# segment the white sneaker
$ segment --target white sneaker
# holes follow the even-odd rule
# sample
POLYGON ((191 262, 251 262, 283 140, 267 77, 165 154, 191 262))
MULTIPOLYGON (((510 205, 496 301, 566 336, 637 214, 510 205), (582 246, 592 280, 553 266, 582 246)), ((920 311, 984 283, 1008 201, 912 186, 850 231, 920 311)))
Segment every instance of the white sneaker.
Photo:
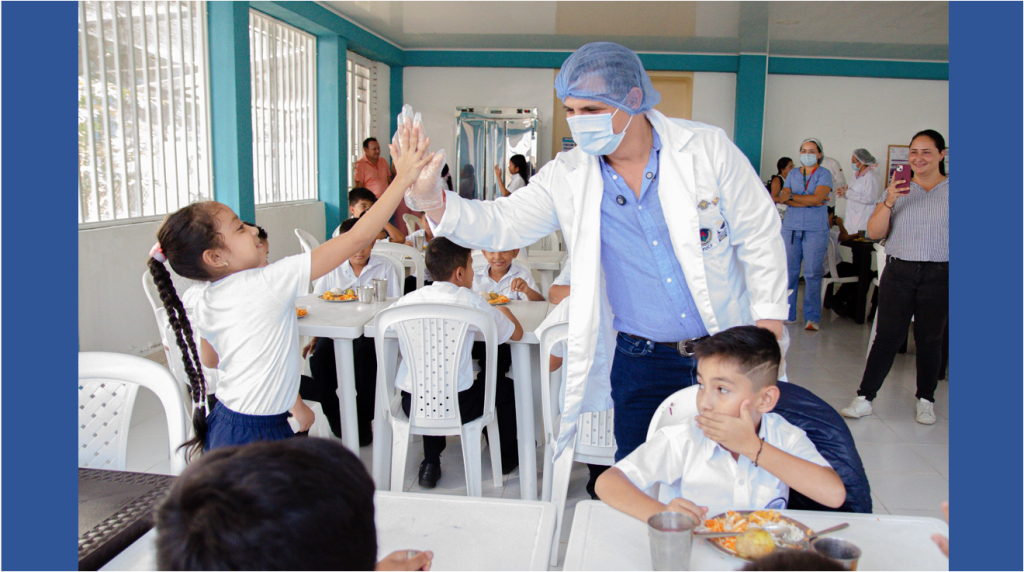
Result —
POLYGON ((936 423, 936 417, 934 413, 934 403, 920 397, 916 405, 916 421, 919 423, 929 425, 936 423))
POLYGON ((860 418, 872 414, 873 411, 871 403, 863 396, 858 396, 852 400, 850 405, 844 408, 840 411, 841 415, 848 418, 860 418))
POLYGON ((788 320, 788 319, 783 323, 788 324, 795 324, 796 322, 796 320, 788 320))
POLYGON ((806 323, 805 328, 806 331, 819 331, 820 327, 819 329, 818 323, 810 321, 806 323))

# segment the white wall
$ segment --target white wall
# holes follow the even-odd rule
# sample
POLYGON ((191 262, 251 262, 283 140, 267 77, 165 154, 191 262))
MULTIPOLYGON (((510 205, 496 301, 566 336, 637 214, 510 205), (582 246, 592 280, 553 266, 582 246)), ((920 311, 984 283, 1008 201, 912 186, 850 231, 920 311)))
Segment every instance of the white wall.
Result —
MULTIPOLYGON (((141 355, 148 355, 159 348, 160 339, 154 315, 142 288, 142 274, 147 271, 146 261, 162 221, 147 222, 79 231, 78 258, 78 314, 80 351, 109 351, 141 355)), ((323 235, 325 222, 324 203, 314 202, 275 207, 257 208, 256 223, 266 229, 269 235, 271 260, 275 261, 285 256, 301 252, 293 229, 302 228, 318 236, 323 235)))
POLYGON ((692 115, 693 120, 722 128, 731 140, 734 134, 736 87, 736 73, 694 72, 692 115))
MULTIPOLYGON (((376 90, 377 98, 376 129, 373 134, 378 140, 381 150, 381 156, 390 162, 390 151, 388 145, 393 135, 390 131, 391 112, 390 105, 390 66, 380 62, 376 62, 377 72, 376 90)), ((395 110, 393 115, 397 115, 400 110, 395 110)))
MULTIPOLYGON (((826 155, 836 159, 843 168, 849 182, 849 164, 853 149, 864 148, 873 154, 881 166, 876 172, 881 182, 884 173, 888 144, 908 145, 913 134, 927 128, 935 129, 944 136, 949 146, 949 110, 948 81, 781 75, 768 75, 761 172, 765 179, 776 170, 776 161, 784 155, 798 161, 799 147, 804 138, 813 137, 821 140, 826 155)), ((837 200, 837 213, 845 214, 845 199, 837 200)))

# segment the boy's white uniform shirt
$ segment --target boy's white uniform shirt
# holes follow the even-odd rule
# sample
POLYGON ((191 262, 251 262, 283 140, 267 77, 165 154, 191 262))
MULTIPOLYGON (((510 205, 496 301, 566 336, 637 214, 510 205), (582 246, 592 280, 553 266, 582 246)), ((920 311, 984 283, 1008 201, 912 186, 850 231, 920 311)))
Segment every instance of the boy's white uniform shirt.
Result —
POLYGON ((348 259, 336 268, 316 281, 313 290, 314 294, 318 296, 333 288, 352 289, 361 286, 372 285, 374 279, 387 279, 387 297, 400 297, 405 283, 400 280, 392 264, 381 257, 371 254, 365 266, 359 276, 356 276, 348 259))
POLYGON ((524 292, 512 292, 511 287, 512 281, 518 278, 524 279, 529 287, 535 291, 539 290, 530 272, 513 261, 505 275, 499 281, 495 281, 489 276, 490 268, 489 264, 474 271, 473 290, 477 292, 494 292, 508 297, 512 300, 529 300, 524 292))
POLYGON ((195 300, 196 323, 201 336, 208 341, 219 356, 217 398, 230 410, 249 415, 274 415, 286 412, 294 406, 298 394, 302 365, 295 305, 296 298, 307 295, 311 269, 311 253, 306 253, 287 257, 265 267, 237 272, 206 286, 195 300))
MULTIPOLYGON (((720 128, 688 120, 668 118, 655 109, 644 113, 664 143, 659 158, 660 188, 674 191, 659 193, 672 245, 703 323, 710 334, 735 326, 752 324, 761 319, 785 320, 788 315, 786 256, 774 203, 747 159, 720 128), (700 228, 718 228, 726 222, 729 236, 704 251, 700 237, 700 228)), ((489 201, 466 200, 449 191, 444 215, 437 225, 428 219, 436 236, 447 236, 463 246, 499 251, 525 247, 560 229, 573 259, 568 352, 566 411, 559 433, 558 452, 576 435, 575 419, 580 411, 602 411, 612 407, 610 383, 584 400, 584 387, 599 356, 610 362, 615 353, 615 334, 601 266, 601 201, 604 191, 599 157, 586 155, 580 147, 559 153, 534 175, 526 186, 509 196, 489 201)))
MULTIPOLYGON (((642 491, 657 483, 671 485, 678 481, 681 497, 698 505, 709 507, 709 516, 727 510, 785 509, 788 505, 789 487, 774 475, 759 467, 742 454, 735 461, 730 452, 714 441, 705 436, 694 419, 684 423, 660 429, 647 441, 615 465, 642 491)), ((787 453, 820 466, 831 468, 804 432, 777 414, 770 412, 762 415, 759 436, 766 442, 787 453)))
MULTIPOLYGON (((489 304, 478 293, 445 281, 436 281, 430 285, 416 290, 402 297, 394 303, 394 307, 415 304, 445 304, 475 308, 486 312, 495 319, 497 336, 496 344, 508 342, 516 327, 505 315, 489 304)), ((472 362, 473 333, 479 330, 471 326, 460 357, 458 391, 460 392, 470 388, 474 381, 472 362)), ((413 382, 407 366, 408 359, 402 359, 396 377, 396 388, 412 394, 413 382)), ((412 354, 400 339, 400 352, 407 356, 412 354)))

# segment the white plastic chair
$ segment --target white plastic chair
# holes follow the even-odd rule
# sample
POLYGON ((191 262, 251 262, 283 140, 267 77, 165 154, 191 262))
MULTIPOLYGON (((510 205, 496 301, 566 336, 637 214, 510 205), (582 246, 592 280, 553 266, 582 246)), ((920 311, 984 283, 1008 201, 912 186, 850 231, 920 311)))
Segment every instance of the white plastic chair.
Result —
MULTIPOLYGON (((555 415, 552 392, 552 375, 550 369, 550 355, 554 346, 568 339, 568 322, 561 322, 545 329, 540 337, 542 410, 545 445, 541 500, 553 502, 556 507, 556 523, 552 546, 550 565, 554 567, 557 563, 559 541, 572 466, 573 461, 609 466, 614 465, 616 448, 613 431, 614 411, 584 412, 579 415, 576 424, 576 436, 573 442, 568 444, 557 461, 553 461, 561 422, 561 414, 555 415)), ((560 380, 556 396, 564 395, 566 365, 562 363, 561 373, 556 374, 560 380)))
POLYGON ((320 243, 312 234, 302 229, 296 228, 294 231, 300 243, 303 253, 307 253, 318 247, 320 243))
MULTIPOLYGON (((656 410, 650 423, 646 439, 650 440, 660 428, 691 422, 698 412, 696 398, 699 386, 695 384, 676 392, 663 401, 656 410)), ((646 491, 648 495, 664 503, 668 503, 671 499, 681 496, 680 480, 667 485, 656 484, 646 491)))
POLYGON ((392 429, 391 491, 402 492, 409 444, 411 434, 436 436, 461 435, 468 496, 482 497, 481 433, 487 427, 494 487, 502 486, 500 438, 495 409, 497 358, 497 334, 494 319, 485 312, 472 308, 442 304, 415 304, 384 309, 374 319, 377 364, 386 363, 384 334, 391 328, 397 333, 404 360, 413 379, 410 416, 403 412, 400 391, 395 388, 394 379, 389 379, 383 367, 378 367, 377 385, 380 414, 392 429), (459 362, 465 343, 472 343, 474 335, 470 326, 482 332, 486 344, 484 410, 480 418, 462 424, 458 400, 459 362))
POLYGON ((840 278, 837 268, 837 255, 831 238, 827 244, 827 250, 826 254, 829 268, 830 276, 822 278, 821 299, 821 303, 824 304, 826 293, 832 288, 834 296, 835 291, 832 287, 833 284, 855 283, 860 279, 856 276, 840 278))
MULTIPOLYGON (((874 252, 877 270, 877 277, 873 279, 869 288, 866 305, 867 307, 867 312, 870 312, 871 301, 875 288, 880 286, 880 282, 886 263, 886 256, 884 246, 877 243, 874 246, 875 252, 874 252)), ((876 313, 872 325, 866 353, 866 357, 870 355, 871 348, 876 336, 877 325, 880 308, 880 303, 876 309, 876 313)))
POLYGON ((406 276, 404 264, 404 260, 408 258, 412 261, 414 269, 416 282, 416 288, 419 289, 423 287, 426 267, 424 255, 413 247, 403 244, 384 242, 379 242, 374 245, 372 253, 377 254, 385 253, 396 257, 402 261, 402 267, 398 274, 402 279, 406 276))
POLYGON ((128 435, 132 412, 139 386, 145 387, 155 393, 160 400, 166 416, 171 469, 174 475, 180 474, 185 466, 184 451, 177 449, 187 438, 185 407, 175 379, 165 368, 146 358, 108 352, 80 352, 78 357, 79 447, 78 466, 84 468, 97 468, 124 470, 126 465, 128 435))
POLYGON ((420 219, 414 215, 407 213, 403 215, 403 220, 405 221, 408 232, 410 234, 418 229, 423 227, 420 224, 420 219))
POLYGON ((169 365, 171 362, 171 358, 168 341, 166 334, 169 327, 169 321, 152 274, 147 270, 143 272, 142 280, 144 291, 154 313, 164 352, 166 361, 169 365))

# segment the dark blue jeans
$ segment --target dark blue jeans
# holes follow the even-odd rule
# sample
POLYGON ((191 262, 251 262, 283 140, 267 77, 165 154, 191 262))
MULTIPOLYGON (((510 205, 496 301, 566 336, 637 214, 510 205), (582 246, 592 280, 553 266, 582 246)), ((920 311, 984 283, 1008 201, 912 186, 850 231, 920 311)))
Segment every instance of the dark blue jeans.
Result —
POLYGON ((616 349, 610 377, 615 414, 614 430, 617 447, 615 460, 619 461, 645 442, 651 420, 658 406, 673 393, 696 383, 696 360, 681 356, 676 349, 619 333, 616 342, 616 349))

